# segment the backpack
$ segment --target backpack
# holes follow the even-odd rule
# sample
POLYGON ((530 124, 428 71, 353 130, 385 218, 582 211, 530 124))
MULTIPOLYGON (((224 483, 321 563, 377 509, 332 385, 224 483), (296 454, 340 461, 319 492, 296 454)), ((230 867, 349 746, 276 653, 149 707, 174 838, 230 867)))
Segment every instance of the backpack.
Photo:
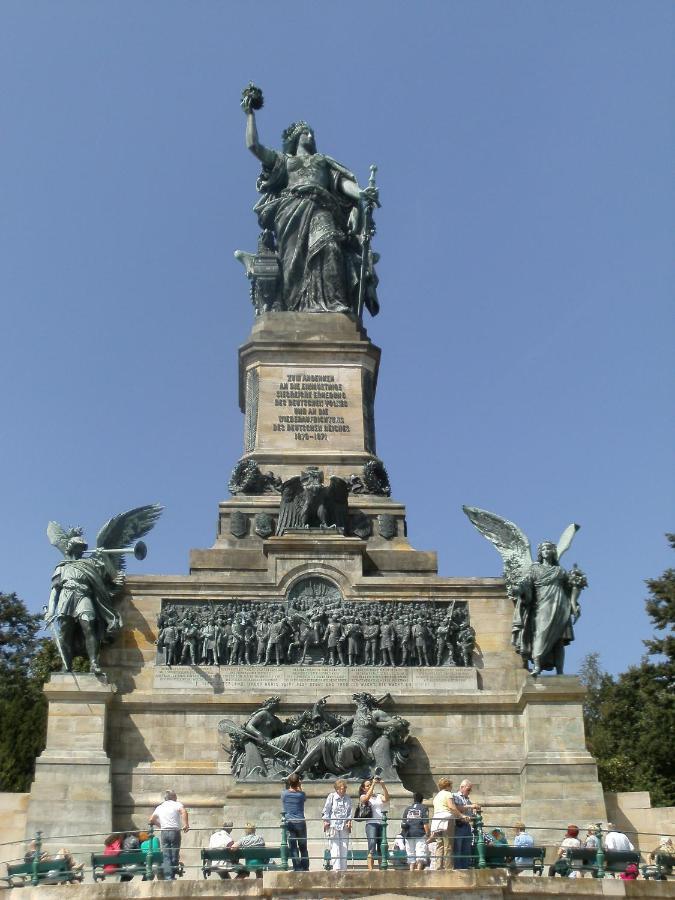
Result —
POLYGON ((410 825, 420 823, 428 819, 423 818, 425 814, 422 809, 415 805, 411 805, 404 810, 402 823, 401 824, 401 832, 404 837, 408 837, 410 832, 410 825))

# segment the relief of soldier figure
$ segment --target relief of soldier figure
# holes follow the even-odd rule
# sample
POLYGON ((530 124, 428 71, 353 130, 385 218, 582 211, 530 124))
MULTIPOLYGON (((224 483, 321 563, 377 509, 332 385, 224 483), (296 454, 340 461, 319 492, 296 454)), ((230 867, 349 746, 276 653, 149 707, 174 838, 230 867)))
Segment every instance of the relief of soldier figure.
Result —
POLYGON ((269 698, 242 723, 238 724, 226 718, 219 723, 219 733, 230 740, 223 746, 231 760, 231 771, 239 781, 285 778, 292 772, 314 780, 339 776, 363 778, 376 773, 388 781, 399 781, 397 769, 407 758, 409 723, 400 717, 385 711, 382 707, 391 699, 390 695, 377 699, 365 691, 351 696, 355 705, 354 714, 346 718, 327 710, 327 697, 323 697, 299 715, 282 720, 278 715, 281 698, 274 696, 269 698))
POLYGON ((157 664, 167 666, 190 665, 234 666, 239 665, 277 666, 292 665, 423 667, 470 667, 474 665, 475 631, 471 625, 466 601, 345 601, 336 588, 318 597, 298 593, 285 602, 229 600, 206 603, 166 602, 158 616, 157 664))

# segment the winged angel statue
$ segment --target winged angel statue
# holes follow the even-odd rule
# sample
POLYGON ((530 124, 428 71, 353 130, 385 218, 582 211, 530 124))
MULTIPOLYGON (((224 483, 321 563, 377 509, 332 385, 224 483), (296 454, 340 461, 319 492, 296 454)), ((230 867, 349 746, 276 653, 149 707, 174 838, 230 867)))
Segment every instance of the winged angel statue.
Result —
POLYGON ((572 524, 565 529, 557 544, 546 540, 537 547, 537 560, 533 561, 529 539, 517 525, 495 514, 475 507, 463 506, 463 510, 480 533, 495 545, 504 562, 504 576, 508 592, 515 603, 512 628, 512 642, 527 668, 533 663, 532 674, 536 676, 543 670, 555 669, 557 674, 563 674, 565 646, 574 640, 573 627, 580 615, 579 594, 587 584, 586 576, 574 565, 569 572, 560 566, 559 560, 569 547, 580 526, 572 524))
POLYGON ((138 540, 150 531, 158 519, 163 509, 159 504, 138 507, 116 515, 104 524, 97 535, 96 548, 85 556, 88 546, 81 527, 64 528, 54 520, 48 524, 47 535, 51 543, 63 553, 65 559, 57 565, 52 576, 52 586, 45 617, 47 624, 51 625, 62 660, 64 671, 71 671, 74 656, 88 655, 92 673, 100 675, 99 655, 101 644, 112 640, 123 624, 114 601, 124 583, 125 553, 133 553, 140 559, 144 558, 146 551, 145 545, 139 541, 135 548, 128 548, 129 543, 138 540))

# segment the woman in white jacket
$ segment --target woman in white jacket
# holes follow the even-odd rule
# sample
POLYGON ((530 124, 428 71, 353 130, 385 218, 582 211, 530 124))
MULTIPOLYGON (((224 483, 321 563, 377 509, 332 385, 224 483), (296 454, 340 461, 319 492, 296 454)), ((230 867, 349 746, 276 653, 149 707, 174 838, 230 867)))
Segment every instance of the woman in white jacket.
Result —
POLYGON ((347 866, 347 854, 352 825, 352 801, 347 795, 347 782, 339 778, 334 784, 334 791, 329 794, 324 805, 322 816, 324 831, 329 836, 329 845, 331 860, 331 866, 333 870, 345 870, 347 866))

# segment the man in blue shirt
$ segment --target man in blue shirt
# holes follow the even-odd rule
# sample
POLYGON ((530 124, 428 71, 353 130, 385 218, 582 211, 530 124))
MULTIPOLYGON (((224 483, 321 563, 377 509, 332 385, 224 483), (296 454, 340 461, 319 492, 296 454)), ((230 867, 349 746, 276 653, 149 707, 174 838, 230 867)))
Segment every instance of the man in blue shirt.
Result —
MULTIPOLYGON (((513 843, 513 847, 530 847, 534 846, 534 841, 531 835, 526 832, 524 822, 517 822, 514 826, 516 833, 513 843)), ((517 868, 522 868, 528 866, 532 861, 522 857, 514 857, 514 866, 517 868)))
MULTIPOLYGON (((471 867, 472 861, 472 827, 470 821, 456 820, 455 825, 454 847, 453 852, 455 869, 467 869, 471 867)), ((461 782, 458 792, 454 792, 452 796, 456 807, 466 816, 472 816, 478 811, 479 807, 471 802, 470 797, 473 785, 467 778, 461 782)))
POLYGON ((301 786, 301 777, 296 774, 291 774, 288 779, 288 788, 281 793, 282 810, 285 816, 288 844, 292 860, 293 869, 297 871, 307 871, 309 866, 307 843, 307 834, 304 807, 306 796, 301 786))

